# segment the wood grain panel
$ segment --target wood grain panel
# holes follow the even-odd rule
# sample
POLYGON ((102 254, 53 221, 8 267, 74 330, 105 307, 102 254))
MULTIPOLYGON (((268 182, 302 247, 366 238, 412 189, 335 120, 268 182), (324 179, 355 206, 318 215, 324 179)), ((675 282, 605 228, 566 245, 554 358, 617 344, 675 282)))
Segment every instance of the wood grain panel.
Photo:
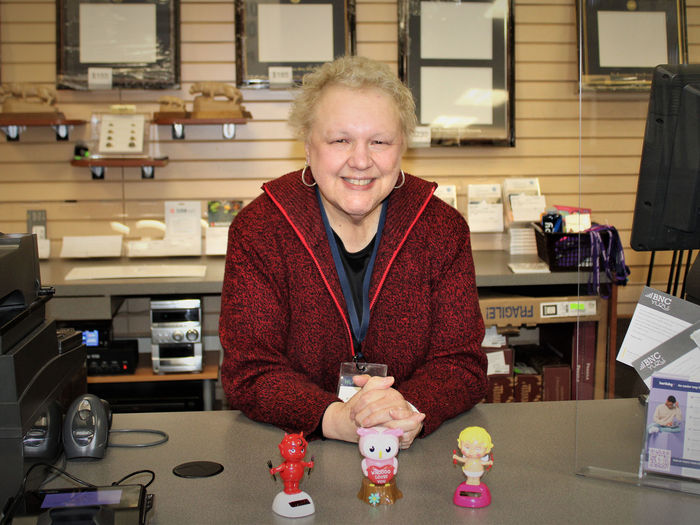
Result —
MULTIPOLYGON (((516 147, 512 148, 490 147, 436 148, 409 150, 401 163, 404 170, 442 184, 456 184, 460 206, 466 206, 468 184, 521 176, 538 177, 548 203, 577 204, 593 207, 595 220, 614 223, 628 246, 649 94, 586 93, 579 104, 576 13, 574 0, 515 0, 516 147)), ((90 124, 72 128, 69 142, 57 142, 51 128, 27 128, 18 143, 8 143, 0 136, 0 230, 25 229, 26 209, 47 209, 50 238, 55 241, 68 234, 112 233, 111 222, 120 222, 131 228, 131 238, 144 234, 136 229, 137 221, 148 218, 162 219, 164 200, 228 198, 248 201, 259 195, 262 183, 304 165, 303 147, 294 140, 286 122, 291 94, 287 91, 243 89, 244 101, 254 120, 237 128, 235 140, 224 140, 220 126, 186 126, 184 140, 173 140, 169 126, 154 126, 152 150, 171 158, 167 167, 157 169, 154 180, 142 180, 139 168, 109 168, 104 181, 93 181, 88 169, 69 166, 75 142, 93 143, 90 124)), ((136 90, 79 91, 63 90, 58 93, 59 107, 68 117, 89 120, 93 113, 108 111, 111 104, 135 104, 140 112, 158 111, 158 99, 164 95, 176 95, 191 103, 190 87, 194 82, 213 80, 235 82, 235 45, 233 0, 181 0, 181 88, 158 91, 136 90)), ((0 38, 2 42, 1 82, 27 82, 51 86, 55 80, 55 3, 48 0, 0 0, 0 38)), ((397 6, 395 0, 360 0, 357 4, 357 33, 359 53, 387 62, 393 71, 397 70, 397 6)), ((631 314, 645 280, 649 254, 626 249, 632 272, 630 285, 620 289, 620 315, 631 314)), ((690 59, 700 61, 700 0, 686 0, 690 59)), ((137 332, 147 326, 147 306, 135 302, 131 311, 120 312, 137 332)), ((664 289, 671 254, 657 254, 654 282, 664 289)))

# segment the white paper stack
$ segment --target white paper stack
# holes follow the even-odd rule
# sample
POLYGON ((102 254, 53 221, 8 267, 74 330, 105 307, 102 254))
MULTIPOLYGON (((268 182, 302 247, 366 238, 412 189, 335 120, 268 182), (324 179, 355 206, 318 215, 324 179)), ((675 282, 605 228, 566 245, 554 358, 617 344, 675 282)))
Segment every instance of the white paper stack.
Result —
POLYGON ((537 254, 537 247, 534 229, 531 227, 517 227, 512 225, 509 229, 509 252, 514 255, 527 254, 537 254))

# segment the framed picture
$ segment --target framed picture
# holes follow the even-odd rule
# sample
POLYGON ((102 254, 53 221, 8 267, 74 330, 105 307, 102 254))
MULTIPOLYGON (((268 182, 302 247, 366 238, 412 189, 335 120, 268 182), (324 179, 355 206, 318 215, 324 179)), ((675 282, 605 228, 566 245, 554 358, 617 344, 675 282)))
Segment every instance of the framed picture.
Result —
POLYGON ((513 0, 406 0, 399 3, 399 75, 412 91, 416 102, 417 115, 425 145, 438 146, 459 146, 471 144, 514 146, 514 79, 513 0))
POLYGON ((355 54, 356 43, 355 30, 355 0, 235 0, 236 13, 236 84, 240 87, 282 87, 300 83, 303 76, 319 65, 347 54, 355 54))
POLYGON ((179 0, 131 0, 127 3, 104 0, 57 0, 57 87, 68 89, 105 89, 118 88, 157 89, 178 88, 180 83, 179 0))
POLYGON ((687 47, 685 5, 685 0, 579 0, 577 4, 579 33, 581 84, 582 90, 601 91, 630 90, 643 91, 650 88, 654 68, 660 64, 679 64, 687 62, 687 47))

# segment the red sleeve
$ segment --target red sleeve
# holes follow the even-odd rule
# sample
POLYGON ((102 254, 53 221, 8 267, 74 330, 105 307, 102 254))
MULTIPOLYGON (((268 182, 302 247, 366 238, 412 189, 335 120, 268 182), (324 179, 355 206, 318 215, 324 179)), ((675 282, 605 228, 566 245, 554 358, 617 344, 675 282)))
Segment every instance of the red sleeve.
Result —
POLYGON ((267 230, 246 229, 246 225, 266 223, 245 218, 255 210, 243 210, 232 224, 230 228, 220 316, 219 333, 224 352, 221 376, 223 388, 232 408, 240 410, 252 419, 273 424, 289 432, 303 432, 307 435, 317 428, 328 405, 337 400, 335 395, 325 391, 295 370, 286 353, 286 337, 289 321, 289 305, 284 287, 286 269, 281 248, 275 242, 275 228, 268 223, 267 230))

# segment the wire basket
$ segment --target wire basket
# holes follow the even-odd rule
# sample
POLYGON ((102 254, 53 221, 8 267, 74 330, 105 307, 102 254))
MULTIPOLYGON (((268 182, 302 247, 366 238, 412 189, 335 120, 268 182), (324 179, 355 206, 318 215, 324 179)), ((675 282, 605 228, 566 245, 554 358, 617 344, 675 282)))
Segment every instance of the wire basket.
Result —
POLYGON ((548 264, 551 271, 591 271, 593 266, 591 258, 591 241, 590 236, 587 232, 581 233, 545 233, 540 224, 532 222, 535 233, 538 256, 548 264))

